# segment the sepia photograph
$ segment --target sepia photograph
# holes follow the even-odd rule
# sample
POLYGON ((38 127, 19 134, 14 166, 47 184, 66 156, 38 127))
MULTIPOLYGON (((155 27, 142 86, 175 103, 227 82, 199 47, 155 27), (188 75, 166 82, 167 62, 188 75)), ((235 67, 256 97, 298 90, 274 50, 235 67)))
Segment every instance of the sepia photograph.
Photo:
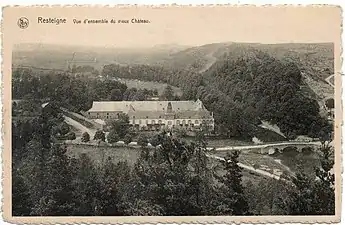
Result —
POLYGON ((220 7, 97 7, 7 7, 3 8, 4 88, 4 171, 8 175, 4 183, 4 202, 6 218, 11 221, 24 221, 28 223, 44 218, 49 222, 56 222, 55 218, 76 218, 78 222, 96 221, 92 218, 131 218, 161 221, 164 217, 176 222, 180 216, 186 222, 207 216, 214 221, 236 221, 270 221, 269 216, 281 216, 279 221, 305 221, 298 216, 310 216, 310 221, 337 221, 340 217, 341 156, 340 137, 341 112, 340 103, 340 53, 341 9, 336 7, 220 7))

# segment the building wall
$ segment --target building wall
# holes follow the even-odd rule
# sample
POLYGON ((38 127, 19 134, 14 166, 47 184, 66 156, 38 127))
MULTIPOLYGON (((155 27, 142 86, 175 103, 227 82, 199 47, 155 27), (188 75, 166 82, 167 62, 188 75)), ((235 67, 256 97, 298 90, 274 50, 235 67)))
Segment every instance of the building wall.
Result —
POLYGON ((91 119, 117 119, 119 114, 122 112, 120 111, 117 111, 113 112, 86 112, 86 116, 91 119))
MULTIPOLYGON (((207 119, 189 118, 182 118, 174 119, 173 117, 159 118, 137 118, 129 116, 129 121, 131 125, 135 126, 138 130, 147 129, 153 129, 166 128, 173 129, 171 128, 180 129, 198 129, 204 125, 207 125, 209 129, 214 130, 214 121, 213 116, 207 119)), ((101 119, 105 120, 110 119, 118 119, 118 115, 123 112, 119 111, 115 111, 113 112, 85 112, 87 118, 94 119, 101 119)))
POLYGON ((147 128, 150 129, 154 126, 163 128, 174 128, 178 129, 181 128, 185 129, 194 128, 199 128, 206 125, 210 127, 208 128, 212 130, 214 129, 214 119, 167 119, 169 120, 157 118, 158 119, 149 119, 145 118, 141 119, 135 118, 137 119, 130 119, 130 124, 135 126, 139 129, 143 129, 147 128))

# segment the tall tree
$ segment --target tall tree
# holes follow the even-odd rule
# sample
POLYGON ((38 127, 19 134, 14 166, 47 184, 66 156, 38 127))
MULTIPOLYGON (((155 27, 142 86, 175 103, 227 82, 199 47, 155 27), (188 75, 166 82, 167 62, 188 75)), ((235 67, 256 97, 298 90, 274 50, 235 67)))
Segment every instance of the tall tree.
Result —
POLYGON ((66 147, 61 146, 57 145, 53 145, 51 151, 51 156, 48 160, 47 165, 47 185, 45 190, 45 194, 41 198, 38 204, 34 208, 33 212, 37 215, 54 216, 65 216, 70 215, 74 208, 76 204, 72 201, 73 197, 73 188, 72 181, 73 177, 70 166, 70 160, 66 154, 66 147))
POLYGON ((249 209, 247 200, 244 194, 244 188, 242 185, 242 168, 238 164, 239 151, 233 151, 225 157, 224 166, 226 173, 221 180, 223 185, 221 202, 223 203, 218 207, 219 212, 223 215, 244 215, 248 214, 249 209))
POLYGON ((29 188, 25 182, 24 178, 18 172, 14 172, 12 178, 12 186, 14 187, 12 193, 12 215, 15 216, 30 216, 31 212, 31 207, 33 206, 31 201, 30 196, 29 188))
POLYGON ((73 200, 75 204, 75 207, 72 214, 79 216, 92 216, 96 214, 98 207, 98 199, 100 198, 99 194, 100 186, 99 176, 98 172, 94 166, 92 161, 84 152, 77 161, 76 175, 73 184, 73 189, 74 191, 73 196, 73 200))

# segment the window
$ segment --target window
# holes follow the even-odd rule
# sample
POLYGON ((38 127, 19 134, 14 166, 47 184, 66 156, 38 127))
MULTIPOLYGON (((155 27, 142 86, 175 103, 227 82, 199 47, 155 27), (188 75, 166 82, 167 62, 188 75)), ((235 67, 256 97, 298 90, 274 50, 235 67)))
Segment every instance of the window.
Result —
POLYGON ((109 113, 106 114, 109 115, 109 113))
POLYGON ((168 121, 168 125, 172 125, 172 121, 168 121))
POLYGON ((145 117, 148 118, 148 116, 145 117))
POLYGON ((192 121, 190 120, 188 120, 188 124, 192 124, 192 121))
POLYGON ((139 124, 141 124, 141 122, 143 121, 139 120, 139 124))
POLYGON ((135 119, 135 116, 133 116, 133 119, 135 119))
POLYGON ((148 124, 148 120, 146 120, 146 124, 148 124))
POLYGON ((161 124, 163 122, 160 120, 159 119, 158 124, 161 124))
POLYGON ((199 124, 199 121, 197 120, 195 120, 195 124, 199 124))
POLYGON ((177 119, 176 124, 180 124, 180 120, 178 120, 177 119))
POLYGON ((161 118, 161 116, 158 117, 161 118))
POLYGON ((151 124, 155 124, 155 120, 153 120, 152 119, 151 124))
POLYGON ((88 112, 88 115, 90 115, 90 112, 88 112))

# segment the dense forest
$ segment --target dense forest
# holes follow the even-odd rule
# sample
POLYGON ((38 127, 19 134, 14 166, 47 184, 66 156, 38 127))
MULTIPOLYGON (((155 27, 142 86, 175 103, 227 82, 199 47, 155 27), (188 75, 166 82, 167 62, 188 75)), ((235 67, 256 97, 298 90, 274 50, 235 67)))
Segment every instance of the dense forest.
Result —
POLYGON ((325 118, 320 117, 318 102, 302 90, 302 77, 300 69, 294 62, 279 60, 262 51, 252 48, 245 49, 245 51, 241 48, 236 54, 226 53, 219 59, 205 72, 201 74, 192 69, 178 70, 171 70, 158 66, 141 65, 135 66, 105 65, 102 72, 103 76, 146 80, 151 81, 161 81, 182 88, 183 94, 182 99, 201 99, 209 110, 214 112, 218 130, 230 137, 252 137, 257 125, 263 120, 268 121, 279 126, 281 130, 288 138, 293 139, 298 135, 308 135, 312 137, 322 137, 330 135, 332 128, 325 118))
MULTIPOLYGON (((321 168, 315 168, 315 173, 307 174, 301 170, 288 181, 280 180, 264 180, 256 185, 249 182, 244 183, 242 179, 242 170, 238 165, 239 152, 235 151, 228 154, 223 164, 206 157, 210 152, 206 150, 207 144, 201 132, 192 143, 188 143, 181 139, 169 136, 164 133, 159 134, 154 138, 161 145, 154 149, 142 148, 140 156, 132 167, 125 161, 114 162, 112 158, 108 158, 101 164, 94 163, 85 153, 76 158, 66 155, 66 146, 53 140, 52 132, 64 120, 53 105, 37 112, 37 116, 28 118, 21 117, 12 122, 12 183, 12 208, 14 216, 77 216, 100 215, 108 216, 149 215, 258 215, 333 215, 335 207, 334 202, 334 175, 330 172, 334 164, 332 148, 324 144, 320 149, 321 168)), ((94 151, 98 150, 96 145, 94 151)))

